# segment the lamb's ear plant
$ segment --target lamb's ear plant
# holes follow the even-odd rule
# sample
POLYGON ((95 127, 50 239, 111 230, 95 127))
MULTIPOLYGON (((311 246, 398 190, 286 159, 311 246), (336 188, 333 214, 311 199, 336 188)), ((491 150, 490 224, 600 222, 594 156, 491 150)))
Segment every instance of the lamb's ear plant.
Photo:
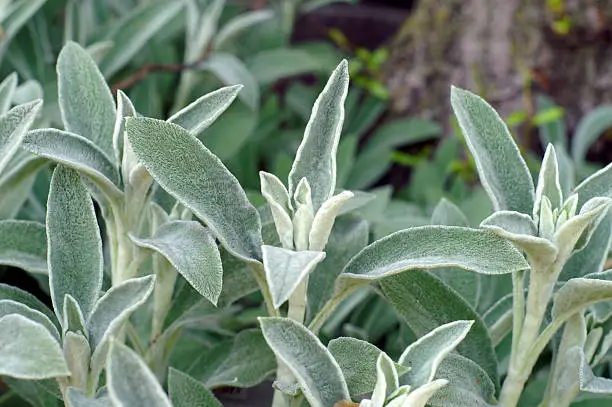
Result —
POLYGON ((608 330, 610 312, 592 305, 612 299, 612 278, 607 271, 582 275, 567 268, 575 254, 591 250, 597 238, 609 243, 609 236, 600 232, 610 204, 610 165, 581 183, 569 197, 562 193, 554 147, 547 148, 536 187, 505 125, 489 105, 471 93, 453 88, 451 101, 495 211, 478 229, 467 227, 461 210, 444 200, 435 210, 432 225, 407 228, 366 245, 367 227, 351 214, 361 203, 358 192, 338 190, 336 156, 344 118, 344 104, 348 89, 348 67, 345 60, 334 70, 315 103, 286 183, 271 173, 260 172, 261 192, 268 205, 257 210, 236 178, 198 138, 237 96, 240 86, 227 87, 203 96, 165 121, 140 116, 127 96, 118 90, 116 102, 91 56, 75 42, 66 44, 58 60, 59 104, 65 129, 40 129, 27 132, 29 114, 3 122, 5 116, 38 104, 19 106, 0 117, 0 148, 10 156, 19 148, 55 163, 47 205, 46 224, 0 222, 0 233, 10 244, 0 254, 2 262, 47 274, 53 311, 19 289, 0 285, 0 371, 25 398, 43 390, 70 406, 218 406, 210 388, 226 385, 250 387, 273 375, 274 407, 295 406, 305 402, 314 407, 357 405, 364 407, 468 406, 516 406, 541 352, 553 341, 555 354, 543 405, 569 405, 579 392, 610 393, 610 380, 595 375, 611 344, 608 330), (190 320, 204 317, 215 305, 226 305, 252 290, 227 283, 231 278, 246 279, 245 268, 261 291, 268 317, 259 318, 260 329, 238 333, 231 349, 212 347, 218 358, 198 359, 183 369, 170 368, 173 349, 190 320), (394 307, 416 339, 395 360, 373 344, 352 338, 335 338, 326 347, 316 335, 336 311, 370 285, 394 307), (464 273, 477 273, 491 278, 510 273, 514 284, 513 297, 503 298, 481 317, 469 300, 445 283, 450 273, 457 279, 464 273), (502 382, 495 347, 512 331, 510 363, 502 382), (166 212, 153 198, 161 187, 176 203, 166 212), (18 131, 5 130, 7 123, 17 123, 18 131), (348 256, 338 242, 352 247, 348 256), (559 341, 554 333, 563 328, 559 341), (101 211, 97 218, 93 201, 101 211))

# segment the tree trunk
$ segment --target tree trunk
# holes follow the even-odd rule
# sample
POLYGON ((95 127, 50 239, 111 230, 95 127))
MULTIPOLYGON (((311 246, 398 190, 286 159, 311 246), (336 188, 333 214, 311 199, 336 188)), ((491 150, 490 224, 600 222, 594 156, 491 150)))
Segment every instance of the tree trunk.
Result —
POLYGON ((554 101, 565 109, 568 124, 571 129, 581 117, 597 105, 612 102, 612 0, 419 0, 390 45, 390 57, 385 68, 385 79, 391 92, 393 110, 396 114, 425 116, 449 124, 450 113, 449 93, 451 84, 474 91, 493 104, 503 118, 515 111, 533 112, 533 91, 539 91, 552 97, 554 101))

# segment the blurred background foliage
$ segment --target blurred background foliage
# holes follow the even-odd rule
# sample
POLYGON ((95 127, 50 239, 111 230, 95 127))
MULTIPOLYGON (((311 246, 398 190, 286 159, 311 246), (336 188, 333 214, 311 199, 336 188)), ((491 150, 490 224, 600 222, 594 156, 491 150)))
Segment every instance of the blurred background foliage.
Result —
MULTIPOLYGON (((164 119, 202 95, 224 85, 244 84, 238 100, 198 138, 233 171, 257 207, 265 203, 259 192, 259 170, 268 170, 283 179, 288 173, 315 98, 328 75, 342 57, 350 61, 351 82, 344 127, 338 151, 338 188, 360 191, 357 200, 368 201, 362 208, 341 218, 335 228, 353 228, 355 236, 364 236, 361 247, 331 238, 330 243, 346 248, 346 258, 370 241, 408 227, 434 223, 436 205, 456 205, 467 215, 466 223, 474 227, 492 212, 490 202, 478 182, 474 165, 454 120, 439 120, 427 114, 404 115, 393 108, 394 92, 386 74, 407 20, 416 6, 413 1, 255 0, 0 0, 0 78, 7 78, 0 85, 0 95, 10 95, 11 105, 43 97, 44 109, 35 127, 60 127, 55 62, 62 45, 71 39, 85 46, 100 67, 113 91, 120 89, 128 94, 140 114, 164 119)), ((519 143, 533 172, 537 172, 543 148, 552 141, 565 169, 565 188, 575 184, 608 162, 591 161, 591 146, 609 140, 612 123, 612 105, 603 104, 583 114, 576 124, 567 124, 565 109, 539 88, 537 73, 524 71, 519 96, 524 103, 504 116, 519 143)), ((380 299, 373 287, 349 297, 322 330, 323 337, 352 336, 378 344, 394 358, 414 338, 390 305, 380 299)), ((0 174, 0 218, 44 220, 51 169, 45 161, 21 153, 6 174, 0 174)), ((235 281, 244 297, 223 311, 205 310, 206 322, 189 329, 177 349, 202 348, 240 352, 235 333, 255 325, 256 317, 263 314, 254 283, 235 281)), ((436 273, 482 313, 512 288, 505 278, 490 279, 471 276, 459 279, 447 269, 436 273)), ((25 288, 47 301, 45 276, 29 275, 15 269, 4 268, 0 270, 0 281, 25 288)), ((343 259, 331 259, 312 279, 319 289, 331 290, 330 282, 340 271, 343 259)), ((555 13, 554 28, 559 35, 569 35, 572 23, 560 0, 545 3, 555 13)), ((501 362, 508 354, 508 343, 497 346, 501 362)), ((175 367, 186 367, 180 351, 173 358, 175 367)), ((412 70, 410 65, 394 65, 394 69, 412 70)), ((448 105, 447 98, 436 103, 448 105)))

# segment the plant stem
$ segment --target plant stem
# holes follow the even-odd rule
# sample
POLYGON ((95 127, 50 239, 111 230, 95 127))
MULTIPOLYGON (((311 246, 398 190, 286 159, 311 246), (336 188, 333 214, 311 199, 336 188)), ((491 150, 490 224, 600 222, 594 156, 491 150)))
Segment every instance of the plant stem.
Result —
POLYGON ((272 297, 267 283, 265 277, 263 270, 263 266, 261 263, 257 263, 251 262, 249 265, 252 271, 253 276, 258 284, 266 305, 267 311, 270 316, 276 317, 280 316, 279 311, 274 308, 273 303, 272 297))
POLYGON ((517 340, 516 346, 513 350, 507 376, 502 388, 500 399, 500 405, 504 407, 513 407, 517 405, 525 384, 540 354, 531 352, 538 337, 539 330, 543 320, 547 305, 551 296, 554 283, 558 273, 552 267, 545 269, 532 269, 525 316, 524 321, 517 340))
POLYGON ((298 286, 290 297, 289 299, 288 318, 289 318, 303 325, 305 317, 307 304, 307 297, 308 277, 305 277, 304 279, 298 286))
POLYGON ((520 335, 524 318, 525 307, 524 288, 524 271, 513 272, 512 278, 513 286, 513 322, 511 356, 515 355, 517 348, 520 335))
POLYGON ((358 289, 362 285, 355 285, 351 286, 347 286, 340 290, 329 300, 325 304, 315 317, 309 324, 308 329, 315 334, 318 334, 319 331, 332 314, 344 299, 346 298, 358 289))

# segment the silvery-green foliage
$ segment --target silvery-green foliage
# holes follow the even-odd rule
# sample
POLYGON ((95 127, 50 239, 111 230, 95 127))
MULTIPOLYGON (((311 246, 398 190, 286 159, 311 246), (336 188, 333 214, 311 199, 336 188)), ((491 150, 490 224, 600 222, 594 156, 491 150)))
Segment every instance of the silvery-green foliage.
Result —
POLYGON ((283 318, 261 318, 260 322, 265 339, 276 355, 279 360, 286 364, 297 380, 304 396, 312 407, 320 407, 331 406, 342 400, 350 400, 348 389, 340 368, 331 354, 320 342, 316 336, 299 324, 291 320, 283 318))
MULTIPOLYGON (((546 323, 540 335, 548 303, 551 299, 554 285, 562 272, 566 278, 581 276, 582 261, 588 259, 586 270, 593 271, 602 266, 610 239, 608 210, 611 204, 609 177, 605 168, 582 182, 569 196, 565 196, 560 177, 561 172, 567 175, 566 165, 560 166, 559 157, 565 159, 561 143, 562 154, 558 157, 552 144, 547 145, 534 194, 530 177, 523 160, 508 131, 493 109, 479 97, 468 92, 453 88, 451 101, 471 151, 475 158, 480 177, 497 211, 482 222, 481 227, 489 230, 519 247, 526 253, 531 271, 527 297, 525 301, 523 275, 515 272, 513 277, 514 291, 513 322, 514 332, 508 375, 500 396, 500 403, 515 406, 537 358, 558 329, 565 324, 565 334, 573 332, 571 321, 581 319, 586 308, 598 302, 609 300, 608 281, 595 275, 590 278, 572 278, 560 287, 554 296, 550 323, 546 323), (530 210, 524 205, 532 203, 530 210)), ((567 406, 580 390, 578 375, 583 360, 591 358, 602 334, 594 330, 588 344, 569 345, 569 337, 565 335, 550 376, 545 401, 567 406)), ((509 328, 508 313, 494 310, 491 328, 498 342, 509 328)))
POLYGON ((256 210, 248 200, 245 193, 236 179, 219 160, 191 134, 177 125, 157 120, 145 118, 129 118, 126 122, 127 135, 134 152, 156 181, 167 191, 193 212, 197 217, 204 221, 222 243, 231 253, 248 261, 261 260, 261 220, 256 210))
POLYGON ((470 331, 457 347, 457 352, 461 355, 474 361, 487 373, 490 379, 496 386, 499 381, 496 358, 491 340, 486 324, 473 308, 453 290, 436 277, 424 270, 412 270, 383 279, 381 285, 383 293, 404 319, 412 331, 418 336, 425 335, 439 326, 458 320, 474 320, 470 331))
POLYGON ((341 369, 351 395, 356 396, 372 392, 376 383, 376 362, 382 351, 374 345, 358 339, 347 337, 333 339, 328 345, 328 349, 338 363, 341 369))
POLYGON ((216 243, 210 232, 198 222, 188 221, 175 221, 166 223, 159 227, 151 238, 131 238, 139 246, 153 250, 163 255, 174 268, 204 297, 208 299, 211 303, 216 304, 222 289, 222 267, 220 254, 216 243))
POLYGON ((44 225, 33 221, 9 220, 0 221, 0 264, 18 267, 30 272, 46 274, 48 272, 46 255, 47 251, 46 230, 44 225))
POLYGON ((411 368, 406 377, 407 383, 414 387, 419 387, 432 381, 441 362, 465 337, 471 328, 473 321, 457 321, 439 327, 422 337, 407 348, 400 357, 398 363, 411 368))
POLYGON ((57 340, 46 327, 19 314, 10 314, 0 317, 0 374, 20 379, 43 379, 69 376, 70 372, 64 359, 61 347, 57 340))
POLYGON ((266 245, 263 245, 263 263, 267 281, 270 287, 274 305, 277 309, 288 299, 305 277, 309 275, 314 269, 325 257, 325 253, 321 252, 302 250, 304 251, 294 251, 266 245))
POLYGON ((452 87, 451 92, 451 104, 468 145, 476 160, 476 164, 481 181, 493 203, 494 210, 509 210, 524 213, 531 213, 534 200, 534 185, 528 169, 504 122, 494 110, 481 98, 467 91, 452 87))
POLYGON ((42 106, 42 101, 39 100, 16 106, 12 109, 0 116, 0 174, 6 169, 12 157, 14 156, 27 132, 33 123, 42 106))
POLYGON ((116 107, 110 90, 94 61, 86 51, 76 43, 68 42, 62 49, 57 62, 59 104, 62 118, 66 131, 79 135, 91 141, 98 146, 107 158, 114 161, 113 134, 114 128, 116 107))
POLYGON ((109 393, 109 397, 114 407, 172 407, 172 405, 156 378, 139 356, 133 351, 124 345, 117 342, 112 342, 109 350, 106 368, 107 387, 109 393))
POLYGON ((310 119, 308 123, 289 176, 289 191, 290 195, 296 191, 299 183, 303 177, 307 179, 312 188, 312 198, 314 210, 318 210, 325 201, 330 198, 335 189, 336 179, 336 153, 344 116, 344 103, 348 89, 348 63, 344 60, 332 74, 326 86, 315 102, 310 119))
POLYGON ((49 281, 54 309, 61 322, 63 321, 64 295, 69 294, 75 298, 85 317, 89 316, 99 295, 102 285, 103 262, 101 237, 92 201, 78 174, 74 171, 59 165, 54 172, 49 194, 47 217, 47 226, 49 281))
POLYGON ((191 407, 195 406, 210 407, 222 407, 221 403, 215 398, 211 391, 195 379, 184 373, 170 367, 168 382, 168 389, 169 395, 174 407, 191 407))

